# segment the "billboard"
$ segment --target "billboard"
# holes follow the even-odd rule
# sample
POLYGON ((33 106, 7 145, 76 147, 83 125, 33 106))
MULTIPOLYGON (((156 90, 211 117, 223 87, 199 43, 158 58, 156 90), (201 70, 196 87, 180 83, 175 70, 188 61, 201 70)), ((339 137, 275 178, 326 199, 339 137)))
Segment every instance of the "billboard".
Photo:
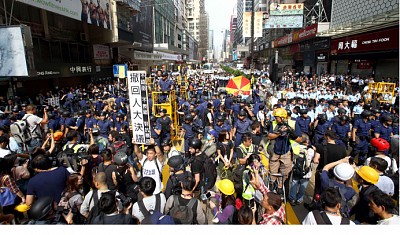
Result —
POLYGON ((111 29, 111 21, 110 0, 67 0, 58 1, 50 0, 17 0, 17 1, 64 16, 71 18, 107 29, 111 29))
POLYGON ((93 48, 94 59, 99 60, 109 60, 110 58, 110 50, 109 46, 102 45, 96 44, 95 45, 94 43, 93 48))
POLYGON ((149 144, 151 136, 150 133, 150 109, 148 105, 147 87, 146 80, 146 71, 128 71, 128 78, 129 100, 129 107, 131 115, 131 121, 133 134, 132 139, 133 143, 140 144, 149 144))
POLYGON ((270 6, 270 16, 274 16, 293 15, 303 15, 304 5, 303 3, 285 4, 281 4, 271 3, 270 6))
POLYGON ((270 16, 269 19, 267 19, 264 25, 265 30, 266 29, 283 28, 302 28, 303 26, 303 15, 285 15, 283 16, 270 16))
POLYGON ((14 26, 10 27, 0 27, 0 77, 21 76, 29 76, 28 71, 28 67, 26 61, 25 49, 24 44, 22 32, 20 26, 14 26))
POLYGON ((153 51, 153 22, 152 24, 153 14, 152 5, 147 1, 142 1, 141 4, 140 8, 140 12, 133 16, 132 22, 133 36, 133 41, 136 42, 141 43, 140 51, 144 51, 151 52, 153 51))
POLYGON ((255 12, 254 27, 254 37, 262 37, 263 27, 263 16, 264 12, 258 11, 259 12, 255 12))

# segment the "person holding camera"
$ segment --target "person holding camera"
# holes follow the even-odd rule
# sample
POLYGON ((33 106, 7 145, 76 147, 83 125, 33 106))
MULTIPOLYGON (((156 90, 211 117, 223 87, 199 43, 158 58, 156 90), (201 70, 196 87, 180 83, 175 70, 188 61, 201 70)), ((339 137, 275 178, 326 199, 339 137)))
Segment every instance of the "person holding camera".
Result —
POLYGON ((124 152, 120 151, 114 155, 114 162, 117 166, 117 168, 112 174, 112 178, 115 185, 119 193, 130 199, 130 201, 134 203, 138 200, 138 185, 137 187, 138 178, 135 170, 133 166, 128 163, 128 155, 124 152))
POLYGON ((234 192, 235 194, 235 189, 234 185, 232 181, 228 179, 224 179, 215 183, 216 186, 220 193, 216 193, 211 191, 209 191, 211 199, 208 202, 214 216, 212 222, 215 224, 237 224, 237 218, 235 218, 235 200, 234 192))
POLYGON ((275 117, 275 121, 272 122, 268 136, 269 141, 274 140, 273 153, 270 157, 269 165, 271 176, 271 182, 277 181, 278 185, 277 190, 278 194, 283 194, 283 183, 287 180, 290 173, 292 169, 292 159, 291 148, 295 154, 298 144, 302 139, 301 131, 298 123, 288 119, 287 111, 283 108, 279 108, 274 110, 273 115, 275 117), (282 180, 279 180, 278 177, 273 175, 279 172, 283 175, 282 180))
MULTIPOLYGON (((267 174, 265 167, 262 165, 260 156, 256 154, 252 154, 248 157, 246 161, 246 167, 244 171, 243 172, 243 188, 242 197, 245 205, 253 206, 252 205, 252 201, 256 196, 257 198, 256 191, 250 182, 253 180, 253 176, 257 177, 256 182, 263 181, 264 181, 265 178, 267 174), (258 174, 254 174, 256 169, 258 174)), ((261 200, 260 196, 258 199, 261 200)))
POLYGON ((80 212, 80 208, 83 202, 83 197, 82 193, 83 193, 82 187, 83 183, 83 178, 80 174, 76 173, 69 175, 66 188, 63 193, 62 197, 58 205, 59 208, 67 212, 66 214, 69 214, 68 213, 70 209, 73 215, 73 220, 75 224, 84 224, 85 220, 85 218, 80 212))

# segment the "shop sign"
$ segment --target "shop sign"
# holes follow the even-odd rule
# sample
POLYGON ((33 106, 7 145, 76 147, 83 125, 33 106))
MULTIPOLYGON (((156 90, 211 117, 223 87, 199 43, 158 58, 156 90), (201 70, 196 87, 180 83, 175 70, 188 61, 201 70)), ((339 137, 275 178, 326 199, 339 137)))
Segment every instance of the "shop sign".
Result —
POLYGON ((74 66, 70 66, 69 69, 72 74, 85 73, 91 73, 92 71, 92 67, 94 66, 83 66, 78 65, 74 66))
POLYGON ((110 59, 109 46, 102 45, 96 44, 93 46, 94 59, 103 60, 108 60, 110 59))
POLYGON ((327 60, 327 53, 318 53, 316 57, 317 57, 317 61, 322 62, 328 61, 327 60))
POLYGON ((383 50, 398 49, 399 32, 399 28, 393 28, 376 32, 358 35, 351 36, 343 38, 333 40, 331 44, 331 54, 335 55, 336 54, 359 52, 374 51, 383 50))
POLYGON ((354 63, 357 63, 357 69, 371 69, 372 67, 372 61, 368 60, 361 60, 358 59, 354 60, 354 63))

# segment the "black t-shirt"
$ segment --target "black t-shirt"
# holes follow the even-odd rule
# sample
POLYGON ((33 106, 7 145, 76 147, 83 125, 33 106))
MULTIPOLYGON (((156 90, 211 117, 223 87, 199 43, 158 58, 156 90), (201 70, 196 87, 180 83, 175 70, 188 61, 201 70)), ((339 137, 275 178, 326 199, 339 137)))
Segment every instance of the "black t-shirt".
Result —
POLYGON ((198 173, 200 173, 200 181, 196 189, 196 191, 199 190, 204 183, 203 181, 202 183, 202 177, 204 170, 204 169, 203 165, 206 158, 205 154, 202 153, 201 155, 195 156, 191 164, 191 171, 193 175, 193 176, 198 173))
POLYGON ((220 142, 217 143, 217 150, 220 150, 221 151, 221 155, 224 156, 226 155, 229 160, 231 149, 234 148, 233 142, 230 140, 229 139, 228 143, 224 143, 220 142))
POLYGON ((165 197, 168 198, 172 195, 173 192, 172 191, 174 187, 174 182, 172 181, 182 182, 186 179, 184 178, 191 175, 191 173, 187 171, 185 171, 179 174, 176 174, 176 173, 170 176, 167 182, 164 194, 165 194, 165 197), (174 176, 174 180, 173 178, 174 176), (176 180, 175 178, 176 176, 176 180))
POLYGON ((259 146, 261 142, 262 139, 262 135, 261 134, 257 134, 251 133, 252 139, 252 144, 257 145, 255 146, 259 146))
POLYGON ((94 218, 92 223, 90 224, 135 224, 135 223, 131 215, 123 214, 118 214, 114 215, 109 215, 111 216, 105 215, 100 215, 94 218))
POLYGON ((316 148, 316 152, 320 154, 319 164, 318 165, 317 169, 321 169, 326 165, 333 162, 337 161, 345 157, 346 157, 346 151, 345 147, 340 145, 334 144, 329 144, 329 142, 326 146, 327 150, 327 156, 325 161, 324 150, 324 145, 317 145, 316 148))

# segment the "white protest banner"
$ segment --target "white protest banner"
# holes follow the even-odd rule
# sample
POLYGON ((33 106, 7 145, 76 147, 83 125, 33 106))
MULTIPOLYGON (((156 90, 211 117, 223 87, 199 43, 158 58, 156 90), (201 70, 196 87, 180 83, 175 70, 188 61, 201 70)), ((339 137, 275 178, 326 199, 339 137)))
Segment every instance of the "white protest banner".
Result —
POLYGON ((151 136, 150 131, 150 110, 148 104, 148 100, 146 80, 146 71, 127 71, 128 77, 129 106, 130 110, 132 127, 133 137, 133 142, 140 144, 149 144, 151 136))

